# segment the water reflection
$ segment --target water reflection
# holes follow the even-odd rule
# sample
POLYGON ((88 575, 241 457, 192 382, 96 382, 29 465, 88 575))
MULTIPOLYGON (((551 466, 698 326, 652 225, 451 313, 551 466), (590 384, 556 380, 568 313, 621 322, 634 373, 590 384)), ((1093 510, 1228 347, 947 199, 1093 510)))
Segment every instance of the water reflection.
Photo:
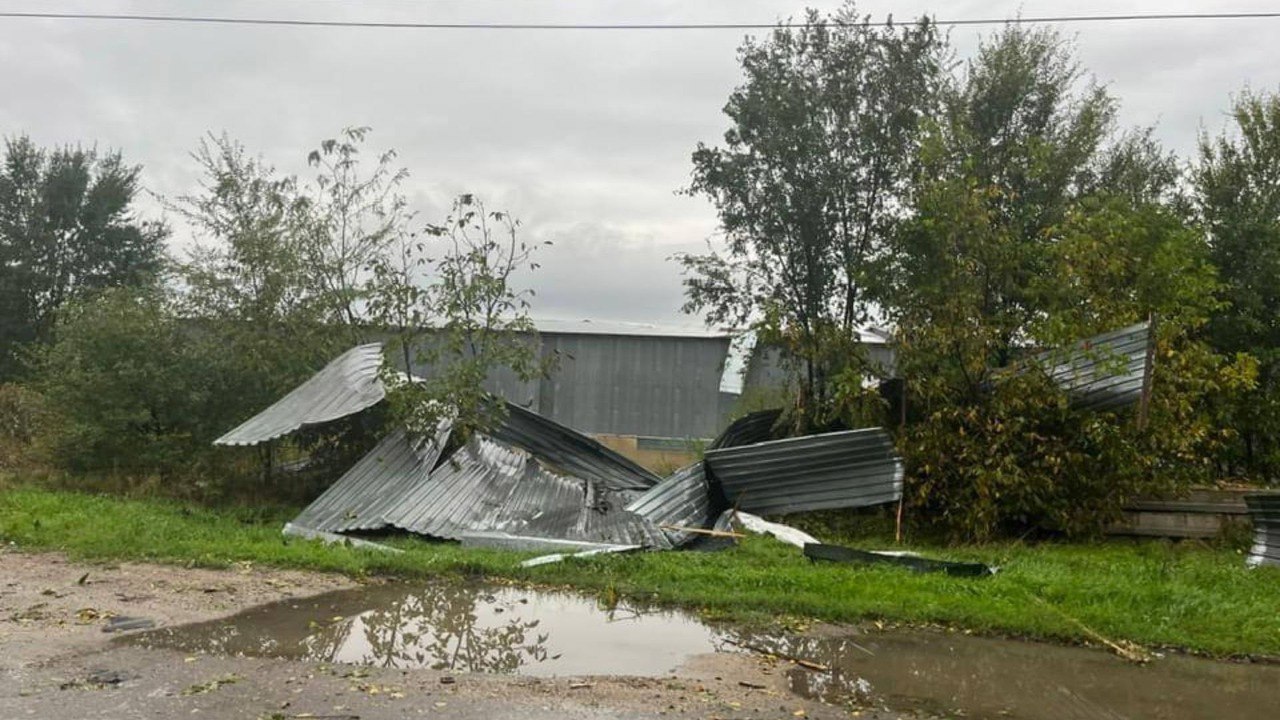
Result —
POLYGON ((792 692, 832 703, 919 710, 950 716, 1067 720, 1138 718, 1165 720, 1217 717, 1274 719, 1280 700, 1280 667, 1226 663, 1173 655, 1139 667, 1100 650, 929 632, 846 632, 830 637, 799 637, 737 630, 727 633, 731 642, 824 668, 818 671, 791 664, 786 673, 792 692))
POLYGON ((592 600, 575 595, 447 583, 413 587, 387 586, 332 593, 312 599, 261 606, 222 621, 159 630, 135 636, 130 641, 147 646, 175 648, 190 652, 279 657, 400 668, 431 668, 479 672, 545 675, 598 674, 663 675, 692 655, 714 651, 712 630, 690 618, 676 613, 652 612, 624 604, 603 610, 592 600))
POLYGON ((842 630, 838 636, 799 636, 736 628, 712 629, 685 615, 620 604, 610 611, 579 595, 448 583, 421 585, 384 585, 261 606, 224 620, 142 633, 119 641, 198 652, 267 656, 403 668, 420 667, 534 675, 666 675, 696 653, 742 649, 794 659, 783 664, 792 691, 833 703, 918 710, 948 716, 1034 720, 1229 718, 1273 718, 1280 703, 1280 666, 1230 664, 1174 655, 1140 667, 1098 650, 927 632, 842 630))
POLYGON ((548 635, 537 631, 541 621, 537 619, 525 620, 520 615, 518 602, 500 601, 497 595, 458 585, 441 585, 428 587, 382 606, 332 624, 302 640, 307 659, 339 661, 356 664, 401 668, 422 667, 508 674, 516 672, 522 665, 546 661, 548 635))

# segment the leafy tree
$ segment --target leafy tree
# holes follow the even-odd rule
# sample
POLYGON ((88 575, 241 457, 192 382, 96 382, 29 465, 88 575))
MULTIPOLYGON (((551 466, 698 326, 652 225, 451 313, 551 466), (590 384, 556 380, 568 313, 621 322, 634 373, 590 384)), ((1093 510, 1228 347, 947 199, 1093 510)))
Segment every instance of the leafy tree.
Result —
POLYGON ((948 99, 948 113, 928 134, 911 203, 913 216, 896 237, 891 287, 884 304, 896 324, 899 368, 908 382, 911 417, 901 445, 908 461, 912 503, 953 535, 981 538, 1030 526, 1091 533, 1116 516, 1123 501, 1139 492, 1171 488, 1209 475, 1212 457, 1224 439, 1205 400, 1248 384, 1250 367, 1218 356, 1195 337, 1215 307, 1216 278, 1202 237, 1185 224, 1172 163, 1146 133, 1117 134, 1113 125, 1113 101, 1083 76, 1065 43, 1050 31, 1010 27, 985 43, 948 99), (1147 429, 1119 413, 1081 413, 1037 368, 1036 350, 1067 346, 1086 337, 1142 320, 1158 316, 1156 392, 1147 429))
POLYGON ((866 370, 856 331, 870 316, 878 263, 884 255, 887 239, 900 221, 917 149, 921 119, 934 114, 945 57, 945 44, 927 19, 910 26, 883 27, 858 16, 852 3, 828 18, 809 10, 804 25, 779 27, 764 41, 749 40, 739 51, 745 82, 732 93, 724 110, 731 124, 720 147, 699 146, 693 154, 693 180, 688 193, 707 196, 716 206, 727 248, 680 258, 686 269, 687 312, 704 312, 707 322, 754 329, 762 342, 780 345, 794 362, 798 395, 792 423, 799 432, 832 421, 833 382, 844 372, 861 377, 866 370))
POLYGON ((199 192, 167 202, 169 208, 186 220, 197 236, 197 245, 178 269, 183 291, 178 310, 198 331, 193 337, 222 359, 219 375, 228 392, 222 396, 226 404, 219 414, 231 425, 266 406, 342 348, 341 329, 326 325, 326 307, 314 283, 314 270, 308 263, 316 220, 311 202, 304 196, 295 177, 284 176, 224 135, 205 138, 193 154, 204 175, 199 192))
POLYGON ((327 139, 308 155, 308 162, 318 173, 305 192, 310 205, 311 228, 304 244, 308 272, 317 295, 325 306, 329 322, 348 326, 358 338, 368 295, 371 269, 403 234, 412 215, 398 189, 408 174, 405 169, 394 167, 395 151, 387 151, 379 155, 373 169, 367 173, 362 170, 360 159, 361 147, 370 131, 367 127, 345 128, 337 138, 327 139))
POLYGON ((1236 99, 1231 115, 1234 132, 1201 137, 1199 162, 1194 172, 1195 199, 1223 285, 1222 298, 1226 305, 1209 324, 1209 336, 1215 348, 1224 353, 1247 353, 1258 359, 1258 387, 1229 408, 1230 422, 1239 428, 1239 443, 1226 460, 1233 471, 1265 479, 1273 479, 1280 466, 1280 94, 1244 92, 1236 99))
POLYGON ((533 291, 516 288, 512 281, 519 272, 539 267, 532 257, 537 248, 518 238, 519 222, 504 212, 487 210, 482 201, 467 193, 456 198, 449 216, 439 225, 427 225, 425 242, 411 241, 385 257, 375 273, 379 287, 371 305, 380 324, 401 329, 392 353, 404 356, 406 365, 424 375, 422 382, 402 383, 392 373, 390 380, 396 389, 390 395, 393 415, 415 434, 430 436, 443 416, 448 414, 461 438, 493 426, 505 417, 505 405, 486 388, 496 373, 511 373, 525 382, 545 374, 547 367, 539 355, 536 329, 528 314, 533 291))
POLYGON ((161 269, 164 242, 169 230, 161 223, 138 220, 133 204, 139 188, 140 167, 127 165, 118 151, 102 153, 81 148, 40 149, 26 136, 7 139, 0 174, 0 378, 13 375, 19 370, 15 350, 20 344, 49 341, 57 310, 70 301, 81 299, 103 288, 154 283, 161 269))

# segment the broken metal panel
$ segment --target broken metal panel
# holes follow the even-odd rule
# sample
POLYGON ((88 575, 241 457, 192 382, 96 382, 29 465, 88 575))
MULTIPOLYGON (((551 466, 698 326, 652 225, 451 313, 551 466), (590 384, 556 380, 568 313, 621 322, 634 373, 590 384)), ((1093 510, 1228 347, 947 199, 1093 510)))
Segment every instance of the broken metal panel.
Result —
POLYGON ((744 510, 759 514, 780 514, 818 510, 869 506, 898 501, 902 492, 903 466, 888 433, 880 428, 875 428, 800 437, 708 451, 705 460, 712 477, 721 487, 729 503, 744 510))
POLYGON ((1280 493, 1250 493, 1244 497, 1254 529, 1254 542, 1247 560, 1247 565, 1251 567, 1266 566, 1280 567, 1280 493))
POLYGON ((633 494, 608 489, 588 480, 563 475, 547 470, 530 453, 477 433, 470 442, 434 468, 428 481, 417 483, 399 498, 385 517, 389 524, 408 531, 447 539, 458 539, 472 532, 499 532, 615 544, 657 546, 668 545, 660 533, 640 517, 622 510, 633 494))
POLYGON ((740 446, 762 442, 774 439, 773 428, 782 413, 782 409, 769 409, 750 413, 734 421, 712 442, 708 449, 712 450, 740 446))
POLYGON ((625 509, 643 517, 663 530, 676 546, 691 538, 694 534, 664 528, 664 526, 699 528, 707 527, 711 521, 715 510, 713 498, 716 494, 706 476, 704 463, 700 461, 679 470, 631 502, 625 509))
POLYGON ((387 514, 393 511, 407 493, 418 484, 426 482, 448 438, 450 427, 447 422, 441 422, 435 439, 415 442, 402 430, 394 432, 385 438, 305 509, 293 522, 300 526, 330 533, 375 530, 388 526, 387 514))
POLYGON ((554 468, 568 474, 597 481, 608 487, 619 490, 646 490, 662 480, 658 476, 589 437, 538 414, 515 405, 507 403, 507 416, 502 424, 492 432, 494 438, 523 449, 554 468))
POLYGON ((812 559, 857 564, 898 566, 917 572, 938 572, 957 577, 986 577, 996 573, 996 569, 983 563, 950 561, 927 558, 909 553, 894 553, 867 551, 835 545, 815 544, 805 544, 803 548, 804 555, 812 559))
POLYGON ((336 544, 397 554, 401 554, 404 550, 357 538, 352 538, 334 533, 321 531, 287 522, 282 532, 285 536, 296 537, 309 540, 318 540, 330 545, 336 544))
POLYGON ((272 405, 213 442, 220 445, 253 445, 280 437, 303 427, 331 421, 357 413, 381 401, 386 393, 379 378, 382 356, 381 343, 356 346, 329 363, 326 367, 272 405))
POLYGON ((1141 396, 1147 370, 1146 362, 1149 345, 1152 341, 1150 322, 1143 322, 1125 328, 1095 336, 1078 343, 1068 350, 1042 353, 1036 357, 1050 378, 1068 393, 1073 407, 1090 410, 1106 410, 1137 403, 1141 396))
POLYGON ((484 548, 523 552, 564 552, 577 553, 595 550, 620 551, 625 550, 640 549, 640 546, 610 544, 553 538, 526 536, 500 532, 469 532, 461 536, 461 545, 465 548, 484 548))

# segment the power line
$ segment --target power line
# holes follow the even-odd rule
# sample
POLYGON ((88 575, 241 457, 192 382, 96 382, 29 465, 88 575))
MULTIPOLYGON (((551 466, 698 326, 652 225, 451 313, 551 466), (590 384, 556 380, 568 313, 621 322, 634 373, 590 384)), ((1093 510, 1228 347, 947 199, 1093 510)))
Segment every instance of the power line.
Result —
MULTIPOLYGON (((778 27, 778 23, 690 23, 656 24, 512 23, 491 22, 455 23, 396 21, 360 21, 165 15, 29 12, 0 11, 0 19, 32 19, 233 25, 452 30, 595 31, 716 30, 768 30, 778 27)), ((1095 23, 1109 22, 1270 19, 1280 18, 1280 11, 1268 12, 1223 12, 1167 14, 1090 15, 963 19, 930 19, 937 26, 971 26, 1017 24, 1095 23)), ((867 23, 871 25, 891 25, 890 21, 867 23)))

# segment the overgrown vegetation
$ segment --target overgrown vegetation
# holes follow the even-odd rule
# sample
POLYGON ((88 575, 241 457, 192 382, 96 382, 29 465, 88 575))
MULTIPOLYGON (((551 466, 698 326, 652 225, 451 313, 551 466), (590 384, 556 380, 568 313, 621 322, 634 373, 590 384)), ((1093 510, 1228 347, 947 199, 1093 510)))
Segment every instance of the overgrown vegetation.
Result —
POLYGON ((483 576, 617 593, 627 600, 682 605, 726 619, 757 621, 785 615, 842 622, 878 619, 892 623, 935 624, 981 632, 1073 642, 1094 641, 1080 624, 1110 639, 1181 648, 1218 655, 1280 655, 1280 625, 1273 608, 1280 587, 1280 573, 1270 569, 1246 570, 1237 551, 1195 543, 1127 542, 1087 545, 1009 543, 922 549, 951 558, 982 561, 1002 566, 998 576, 976 580, 912 574, 903 570, 809 563, 796 548, 762 538, 748 538, 741 546, 719 553, 640 553, 521 570, 516 563, 525 556, 407 538, 391 541, 405 552, 395 555, 284 538, 278 528, 294 511, 289 508, 215 512, 157 500, 134 500, 19 487, 0 492, 0 541, 24 548, 66 551, 72 558, 104 561, 134 560, 217 567, 240 563, 390 577, 483 576))
POLYGON ((852 3, 829 18, 811 12, 800 26, 779 28, 765 42, 748 41, 740 51, 745 83, 730 96, 725 146, 694 151, 694 189, 715 201, 730 254, 686 257, 688 310, 705 312, 709 323, 733 317, 791 356, 796 392, 785 421, 793 433, 817 426, 895 426, 907 468, 908 515, 961 540, 1047 530, 1086 536, 1100 531, 1134 495, 1173 492, 1221 477, 1224 467, 1266 482, 1270 346, 1266 287, 1280 283, 1268 260, 1280 219, 1280 190, 1271 171, 1280 141, 1280 113, 1269 97, 1242 96, 1235 116, 1243 137, 1206 141, 1199 167, 1190 173, 1144 129, 1124 130, 1115 121, 1117 101, 1077 63, 1071 43, 1051 29, 1011 25, 984 39, 973 58, 951 67, 946 41, 925 23, 886 29, 860 23, 852 3), (1042 352, 1154 318, 1154 392, 1144 412, 1077 410, 1044 373, 1061 354, 1042 352), (889 417, 880 399, 862 389, 877 372, 859 361, 858 325, 873 318, 888 324, 906 406, 889 417))
MULTIPOLYGON (((961 541, 1047 531, 1089 537, 1113 519, 1126 499, 1224 479, 1274 484, 1280 449, 1280 94, 1248 91, 1234 100, 1230 128, 1201 138, 1199 157, 1181 160, 1158 145, 1150 129, 1119 127, 1116 99, 1078 64, 1071 43, 1050 29, 1013 24, 986 37, 972 57, 958 63, 946 36, 927 19, 899 25, 870 24, 852 2, 828 17, 815 11, 741 47, 742 82, 724 107, 730 125, 721 144, 696 147, 689 193, 709 199, 719 214, 725 245, 685 258, 688 310, 747 331, 788 360, 793 371, 782 424, 792 434, 875 423, 894 427, 907 467, 907 518, 961 541), (1141 410, 1080 411, 1042 372, 1072 342, 1150 318, 1156 320, 1153 393, 1141 410), (859 330, 870 321, 889 327, 897 367, 871 362, 859 330), (867 383, 889 373, 902 379, 893 416, 867 383)), ((447 412, 461 435, 498 421, 505 406, 487 392, 500 376, 532 380, 550 368, 536 350, 529 294, 512 283, 538 260, 514 218, 464 193, 439 223, 418 218, 403 194, 407 173, 391 150, 369 153, 369 128, 347 128, 307 152, 304 177, 283 173, 227 136, 209 135, 191 154, 202 180, 192 192, 162 201, 195 241, 190 252, 163 254, 170 228, 135 213, 142 172, 114 152, 38 148, 23 136, 8 140, 0 173, 0 382, 0 465, 46 463, 59 471, 130 478, 182 498, 224 499, 256 474, 264 498, 306 498, 378 438, 382 416, 348 421, 259 447, 257 457, 215 450, 210 444, 356 342, 390 341, 390 416, 423 435, 447 412), (272 466, 304 459, 308 473, 271 473, 272 466), (426 382, 402 383, 400 369, 427 375, 426 382)), ((774 390, 754 388, 742 405, 760 402, 774 390)))

